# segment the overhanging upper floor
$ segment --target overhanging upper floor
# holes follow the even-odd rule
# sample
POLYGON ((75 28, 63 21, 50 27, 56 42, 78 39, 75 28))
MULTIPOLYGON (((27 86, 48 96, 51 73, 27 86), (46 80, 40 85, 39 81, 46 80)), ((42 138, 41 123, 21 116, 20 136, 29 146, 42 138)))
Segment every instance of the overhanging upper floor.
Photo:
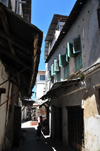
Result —
POLYGON ((35 26, 26 21, 18 15, 13 12, 2 4, 0 2, 0 55, 1 57, 0 58, 5 67, 6 70, 9 74, 10 81, 17 85, 22 95, 29 98, 31 96, 32 92, 32 88, 33 88, 35 83, 38 70, 38 67, 40 59, 41 47, 43 34, 41 30, 40 30, 35 26))

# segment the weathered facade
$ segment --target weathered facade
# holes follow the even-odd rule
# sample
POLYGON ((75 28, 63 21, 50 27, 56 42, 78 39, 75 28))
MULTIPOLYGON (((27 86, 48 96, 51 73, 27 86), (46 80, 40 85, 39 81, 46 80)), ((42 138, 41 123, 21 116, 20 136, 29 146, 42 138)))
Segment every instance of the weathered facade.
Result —
POLYGON ((26 21, 18 15, 2 4, 0 2, 0 151, 5 150, 10 150, 14 146, 18 146, 19 144, 20 135, 21 121, 21 108, 23 101, 21 101, 30 98, 32 94, 32 89, 34 86, 36 79, 37 74, 41 50, 42 36, 42 31, 40 30, 35 26, 26 21))
MULTIPOLYGON (((100 77, 99 79, 100 71, 100 56, 99 49, 100 45, 99 24, 100 20, 99 15, 99 10, 100 4, 98 0, 94 1, 95 0, 89 0, 85 1, 81 0, 77 0, 59 35, 59 37, 50 51, 45 47, 45 57, 48 68, 49 77, 48 78, 48 91, 41 99, 49 99, 48 102, 50 102, 49 115, 49 131, 52 137, 57 138, 69 147, 78 151, 84 150, 89 151, 95 151, 100 150, 100 135, 99 131, 100 123, 100 77)), ((45 40, 46 44, 51 42, 47 38, 49 36, 48 33, 45 40)), ((53 38, 53 33, 52 35, 51 41, 53 38)))

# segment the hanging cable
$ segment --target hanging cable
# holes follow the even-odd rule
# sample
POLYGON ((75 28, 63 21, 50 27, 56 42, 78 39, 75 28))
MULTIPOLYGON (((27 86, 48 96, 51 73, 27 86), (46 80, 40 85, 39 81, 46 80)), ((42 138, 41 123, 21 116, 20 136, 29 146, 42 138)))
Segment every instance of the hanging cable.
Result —
POLYGON ((29 66, 19 72, 13 76, 9 78, 5 81, 0 84, 0 87, 2 85, 11 79, 15 77, 29 68, 31 66, 29 66))

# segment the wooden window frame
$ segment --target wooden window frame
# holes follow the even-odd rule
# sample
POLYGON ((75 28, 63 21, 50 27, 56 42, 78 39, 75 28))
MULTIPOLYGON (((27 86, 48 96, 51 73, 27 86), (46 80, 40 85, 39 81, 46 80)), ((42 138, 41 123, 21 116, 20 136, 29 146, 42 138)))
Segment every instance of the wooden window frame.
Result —
POLYGON ((81 43, 80 36, 79 36, 75 38, 73 38, 73 52, 74 54, 82 52, 81 51, 81 43), (79 40, 76 44, 75 41, 77 40, 79 39, 79 40), (79 48, 77 50, 77 45, 79 48))
POLYGON ((64 69, 64 79, 67 79, 69 76, 69 63, 64 69), (66 73, 67 72, 67 75, 65 75, 65 71, 66 73), (66 71, 66 70, 67 70, 67 71, 66 71))

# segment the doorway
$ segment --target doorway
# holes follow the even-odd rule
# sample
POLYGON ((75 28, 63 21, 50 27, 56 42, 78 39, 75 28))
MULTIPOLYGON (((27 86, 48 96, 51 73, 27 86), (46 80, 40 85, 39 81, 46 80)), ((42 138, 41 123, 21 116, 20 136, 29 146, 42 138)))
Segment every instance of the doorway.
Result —
POLYGON ((69 107, 68 110, 68 143, 69 147, 77 151, 84 151, 84 128, 83 113, 83 109, 80 108, 82 107, 69 107))

